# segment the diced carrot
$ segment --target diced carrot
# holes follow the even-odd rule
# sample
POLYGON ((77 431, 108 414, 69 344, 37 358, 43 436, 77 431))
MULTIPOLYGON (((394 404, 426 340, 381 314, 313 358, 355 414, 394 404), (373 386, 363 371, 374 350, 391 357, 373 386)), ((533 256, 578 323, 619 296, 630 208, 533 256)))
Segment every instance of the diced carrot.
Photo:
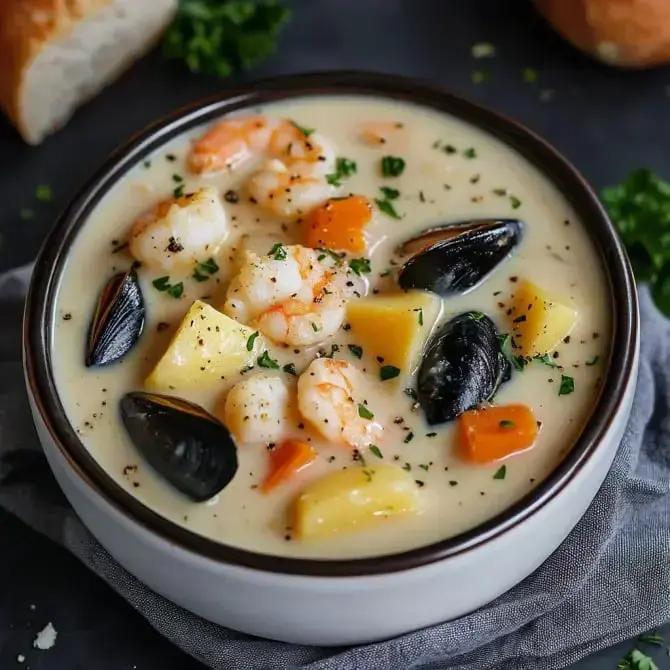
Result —
POLYGON ((402 123, 390 121, 371 121, 361 124, 360 135, 361 140, 368 144, 376 146, 387 142, 391 136, 403 127, 402 123))
POLYGON ((278 448, 270 452, 270 470, 260 487, 265 494, 288 480, 295 474, 313 462, 316 457, 316 452, 307 442, 290 439, 281 444, 278 448))
POLYGON ((458 419, 458 447, 462 458, 474 463, 487 463, 499 460, 532 446, 538 434, 538 425, 532 411, 528 406, 520 404, 510 404, 464 412, 458 419))
POLYGON ((372 208, 370 203, 364 196, 354 195, 341 199, 331 199, 315 208, 304 218, 302 226, 303 242, 306 246, 313 248, 323 247, 336 251, 344 251, 358 253, 363 252, 366 247, 364 233, 364 228, 370 221, 372 217, 372 208))

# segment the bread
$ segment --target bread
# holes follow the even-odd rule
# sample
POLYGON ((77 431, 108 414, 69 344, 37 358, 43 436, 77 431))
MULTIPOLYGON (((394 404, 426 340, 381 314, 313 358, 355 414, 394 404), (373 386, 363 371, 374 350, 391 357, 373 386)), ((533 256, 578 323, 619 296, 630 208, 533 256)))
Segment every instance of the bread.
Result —
POLYGON ((670 62, 670 0, 536 0, 536 6, 557 31, 577 47, 603 62, 620 67, 643 68, 670 62))
POLYGON ((179 0, 0 0, 0 105, 28 143, 37 144, 68 120, 76 108, 108 84, 137 58, 150 48, 171 20, 179 0))

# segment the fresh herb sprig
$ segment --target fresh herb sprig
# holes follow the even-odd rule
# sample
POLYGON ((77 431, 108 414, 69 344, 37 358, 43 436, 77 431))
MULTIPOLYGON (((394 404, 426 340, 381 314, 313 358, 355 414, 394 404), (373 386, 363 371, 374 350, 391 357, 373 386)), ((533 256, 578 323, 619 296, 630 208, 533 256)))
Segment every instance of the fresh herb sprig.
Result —
POLYGON ((278 35, 290 17, 291 11, 278 0, 260 0, 256 2, 249 0, 180 0, 177 13, 163 40, 163 54, 166 59, 182 61, 191 72, 225 78, 241 71, 247 70, 265 60, 275 52, 278 35))

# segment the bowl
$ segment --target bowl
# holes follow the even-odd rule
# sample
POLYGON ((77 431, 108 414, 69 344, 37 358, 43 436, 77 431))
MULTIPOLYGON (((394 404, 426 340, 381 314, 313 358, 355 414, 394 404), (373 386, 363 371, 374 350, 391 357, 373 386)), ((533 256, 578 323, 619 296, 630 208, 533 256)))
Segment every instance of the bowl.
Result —
POLYGON ((465 615, 499 596, 528 576, 554 552, 587 510, 608 472, 627 422, 633 398, 639 356, 638 311, 634 281, 625 252, 598 199, 578 172, 546 142, 515 122, 464 98, 424 84, 396 76, 355 72, 335 72, 287 76, 226 90, 215 97, 178 111, 141 132, 113 154, 79 192, 48 235, 37 261, 26 304, 23 341, 25 376, 34 419, 46 457, 64 493, 87 528, 122 566, 159 594, 208 620, 247 633, 288 642, 321 645, 343 645, 376 641, 465 615), (67 418, 55 386, 50 347, 55 316, 55 297, 67 254, 79 229, 108 189, 151 151, 183 131, 229 112, 283 99, 324 94, 364 94, 408 101, 446 112, 484 129, 523 155, 549 178, 576 210, 601 257, 609 286, 613 324, 612 345, 600 394, 591 417, 572 450, 546 480, 512 507, 477 527, 449 539, 398 554, 346 560, 314 560, 264 555, 211 541, 161 517, 115 483, 86 450, 67 418))

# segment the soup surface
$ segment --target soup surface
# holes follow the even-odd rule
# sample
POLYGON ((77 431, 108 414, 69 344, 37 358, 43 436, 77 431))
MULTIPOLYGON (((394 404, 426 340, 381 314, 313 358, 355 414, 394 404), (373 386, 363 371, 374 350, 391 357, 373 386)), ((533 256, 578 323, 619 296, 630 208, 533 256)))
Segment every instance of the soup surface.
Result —
MULTIPOLYGON (((592 410, 609 350, 609 298, 600 261, 581 224, 562 195, 534 166, 495 138, 455 118, 409 104, 367 97, 322 97, 291 100, 247 112, 261 118, 220 128, 195 144, 214 123, 177 138, 135 167, 108 193, 79 234, 69 256, 59 290, 52 348, 57 387, 69 418, 87 449, 118 484, 162 516, 214 540, 267 554, 336 558, 382 555, 426 545, 468 530, 506 509, 538 485, 569 451, 592 410), (151 465, 124 425, 118 404, 131 390, 161 393, 192 401, 218 417, 237 437, 239 467, 225 488, 201 503, 182 493, 151 465), (146 311, 143 333, 127 354, 112 365, 85 365, 89 328, 101 290, 114 275, 128 271, 134 263, 146 311), (453 240, 437 252, 427 241, 398 252, 398 246, 435 226, 486 219, 504 222, 490 229, 466 228, 454 252, 453 240), (489 262, 492 272, 468 291, 459 289, 456 265, 475 275, 489 262), (400 270, 410 256, 416 268, 404 278, 411 292, 399 293, 400 270), (227 342, 212 336, 236 323, 227 342), (490 348, 491 331, 505 354, 490 348)), ((146 449, 169 449, 160 434, 146 449)), ((93 340, 108 342, 114 333, 98 329, 93 340)), ((175 438, 175 450, 189 442, 175 438)))

